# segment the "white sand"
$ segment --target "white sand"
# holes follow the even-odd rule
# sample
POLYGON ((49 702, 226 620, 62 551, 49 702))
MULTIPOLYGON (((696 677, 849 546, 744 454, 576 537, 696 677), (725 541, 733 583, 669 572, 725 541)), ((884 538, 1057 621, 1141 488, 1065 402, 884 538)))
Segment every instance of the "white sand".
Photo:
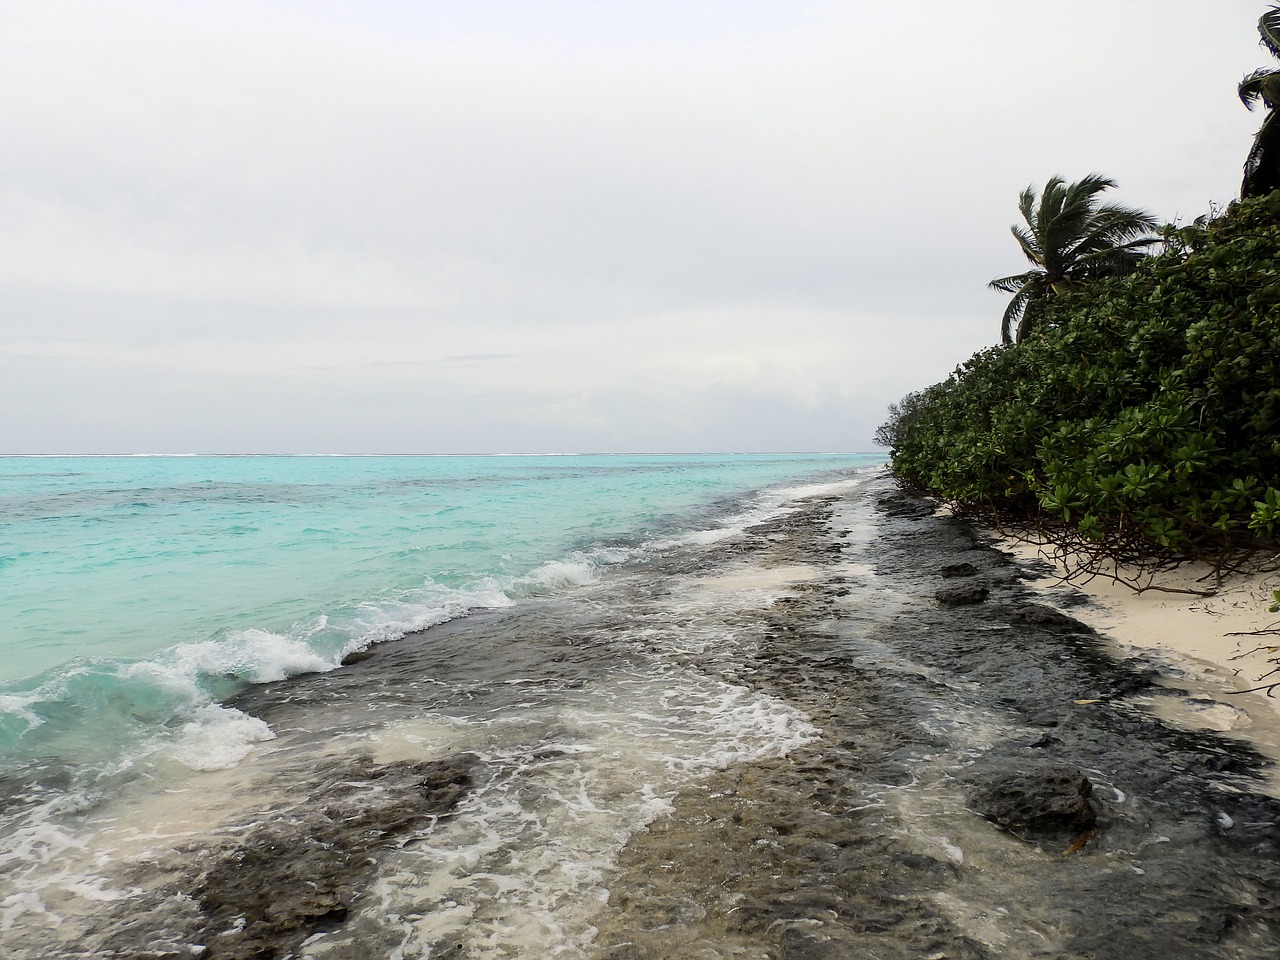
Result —
MULTIPOLYGON (((1237 575, 1217 588, 1208 568, 1189 565, 1174 572, 1158 575, 1153 585, 1168 589, 1215 590, 1213 597, 1149 590, 1140 593, 1103 576, 1070 585, 1090 597, 1089 605, 1064 607, 1063 611, 1088 624, 1115 644, 1121 656, 1155 658, 1172 685, 1191 691, 1189 697, 1151 696, 1139 701, 1167 721, 1186 727, 1215 730, 1248 739, 1280 766, 1280 686, 1271 692, 1242 693, 1261 684, 1280 681, 1280 663, 1280 635, 1236 636, 1231 635, 1280 627, 1280 613, 1269 613, 1273 590, 1280 587, 1280 572, 1237 575)), ((1035 545, 1004 538, 1001 546, 1019 559, 1055 560, 1035 545)), ((1030 584, 1043 591, 1050 603, 1063 596, 1060 577, 1047 577, 1030 584)), ((1280 778, 1273 774, 1272 787, 1280 787, 1280 778)))

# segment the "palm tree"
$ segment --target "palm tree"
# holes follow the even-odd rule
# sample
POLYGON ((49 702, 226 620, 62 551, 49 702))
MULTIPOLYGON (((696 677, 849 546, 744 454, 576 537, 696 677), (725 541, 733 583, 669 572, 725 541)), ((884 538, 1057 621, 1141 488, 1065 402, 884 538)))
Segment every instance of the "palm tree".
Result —
MULTIPOLYGON (((1260 68, 1244 78, 1238 89, 1241 100, 1251 110, 1260 100, 1269 112, 1257 133, 1244 167, 1245 174, 1241 189, 1241 198, 1261 196, 1280 188, 1280 121, 1277 107, 1280 103, 1280 70, 1260 68)), ((1258 22, 1261 44, 1275 56, 1280 58, 1280 6, 1274 6, 1258 22)))
POLYGON ((1158 239, 1149 235, 1156 226, 1155 218, 1143 211, 1114 204, 1099 204, 1097 194, 1116 186, 1113 180, 1094 173, 1071 185, 1058 176, 1050 179, 1038 199, 1034 187, 1028 187, 1020 196, 1019 209, 1027 226, 1015 225, 1010 229, 1033 268, 1025 273, 992 280, 989 288, 1014 295, 1004 314, 1001 333, 1005 345, 1023 341, 1037 326, 1040 305, 1048 295, 1066 293, 1089 281, 1130 272, 1142 258, 1142 250, 1158 239))

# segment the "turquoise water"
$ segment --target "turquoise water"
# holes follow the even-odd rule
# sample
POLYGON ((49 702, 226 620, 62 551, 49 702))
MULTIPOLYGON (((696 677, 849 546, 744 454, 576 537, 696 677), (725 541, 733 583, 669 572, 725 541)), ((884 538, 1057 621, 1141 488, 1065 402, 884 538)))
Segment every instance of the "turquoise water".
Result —
POLYGON ((243 685, 336 668, 353 651, 486 607, 511 605, 522 598, 590 581, 610 565, 637 560, 666 541, 715 531, 783 498, 783 488, 837 480, 881 461, 870 455, 746 456, 0 458, 0 762, 77 757, 77 763, 107 763, 128 750, 144 751, 153 736, 188 737, 193 765, 233 762, 235 750, 261 733, 250 718, 218 706, 243 685), (235 736, 203 737, 218 724, 235 726, 235 736))

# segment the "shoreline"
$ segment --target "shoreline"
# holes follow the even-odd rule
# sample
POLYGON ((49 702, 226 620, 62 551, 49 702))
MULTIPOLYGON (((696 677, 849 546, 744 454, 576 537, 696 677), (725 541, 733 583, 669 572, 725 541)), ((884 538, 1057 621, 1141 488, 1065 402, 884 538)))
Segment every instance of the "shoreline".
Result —
POLYGON ((1102 575, 1080 582, 1063 580, 1065 569, 1042 545, 978 527, 996 546, 1035 574, 1024 582, 1054 608, 1087 624, 1108 642, 1119 659, 1148 659, 1166 678, 1165 685, 1187 689, 1187 696, 1148 698, 1146 705, 1161 719, 1183 728, 1217 732, 1249 741, 1276 765, 1271 774, 1271 789, 1280 797, 1280 674, 1265 676, 1280 667, 1276 662, 1280 636, 1249 635, 1280 625, 1280 613, 1269 613, 1272 591, 1280 586, 1280 571, 1241 573, 1228 578, 1210 597, 1172 591, 1203 590, 1212 570, 1199 563, 1159 574, 1152 583, 1159 588, 1139 592, 1102 575), (1271 693, 1253 688, 1274 682, 1278 685, 1271 693))
POLYGON ((1233 960, 1271 954, 1280 942, 1280 802, 1266 791, 1270 760, 1246 740, 1169 724, 1143 703, 1178 698, 1160 686, 1179 675, 1142 657, 1122 656, 1084 622, 1049 607, 1051 589, 1028 586, 1034 574, 974 528, 875 477, 849 491, 798 497, 786 512, 709 543, 692 543, 564 594, 473 614, 373 648, 343 669, 256 686, 231 704, 276 731, 230 774, 195 774, 177 791, 114 797, 64 823, 93 844, 21 879, 8 906, 23 907, 38 888, 44 911, 0 930, 6 958, 206 955, 213 960, 360 960, 371 955, 664 960, 672 956, 804 960, 871 955, 887 960, 1027 960, 1050 956, 1153 960, 1187 954, 1233 960))
POLYGON ((762 610, 768 626, 743 675, 753 687, 801 707, 822 735, 778 760, 733 766, 675 798, 672 811, 632 838, 621 856, 620 895, 598 919, 598 960, 658 960, 678 941, 690 956, 762 956, 806 960, 872 954, 889 960, 941 956, 980 960, 1070 955, 1110 960, 1147 960, 1186 955, 1240 959, 1273 952, 1280 930, 1275 904, 1280 808, 1266 788, 1270 761, 1249 742, 1207 730, 1182 730, 1144 705, 1177 673, 1129 655, 1073 615, 1056 611, 1030 571, 970 524, 937 514, 929 502, 883 486, 868 493, 877 533, 865 549, 829 548, 859 522, 857 502, 811 503, 787 521, 776 522, 750 561, 768 566, 807 561, 821 571, 762 610), (983 804, 988 796, 1020 797, 1039 810, 1062 778, 1076 778, 1098 817, 1095 824, 1021 825, 983 804), (850 585, 865 579, 885 599, 873 616, 846 600, 850 585))

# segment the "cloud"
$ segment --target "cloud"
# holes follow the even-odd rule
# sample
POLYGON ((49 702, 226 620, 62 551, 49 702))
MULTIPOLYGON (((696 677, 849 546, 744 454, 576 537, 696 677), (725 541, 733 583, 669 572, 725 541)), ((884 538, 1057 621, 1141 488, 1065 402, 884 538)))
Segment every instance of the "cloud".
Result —
POLYGON ((0 36, 0 236, 0 403, 17 414, 0 427, 0 449, 335 449, 345 445, 430 452, 463 442, 594 449, 785 448, 865 448, 885 405, 996 339, 1002 303, 983 284, 1019 266, 1007 229, 1023 186, 1100 169, 1121 181, 1123 201, 1190 218, 1231 197, 1256 119, 1234 101, 1234 83, 1267 56, 1255 46, 1256 3, 1128 5, 1081 0, 1056 5, 1006 1, 786 5, 771 3, 229 3, 212 7, 131 1, 122 3, 9 3, 0 36), (43 358, 38 382, 18 355, 43 358))

